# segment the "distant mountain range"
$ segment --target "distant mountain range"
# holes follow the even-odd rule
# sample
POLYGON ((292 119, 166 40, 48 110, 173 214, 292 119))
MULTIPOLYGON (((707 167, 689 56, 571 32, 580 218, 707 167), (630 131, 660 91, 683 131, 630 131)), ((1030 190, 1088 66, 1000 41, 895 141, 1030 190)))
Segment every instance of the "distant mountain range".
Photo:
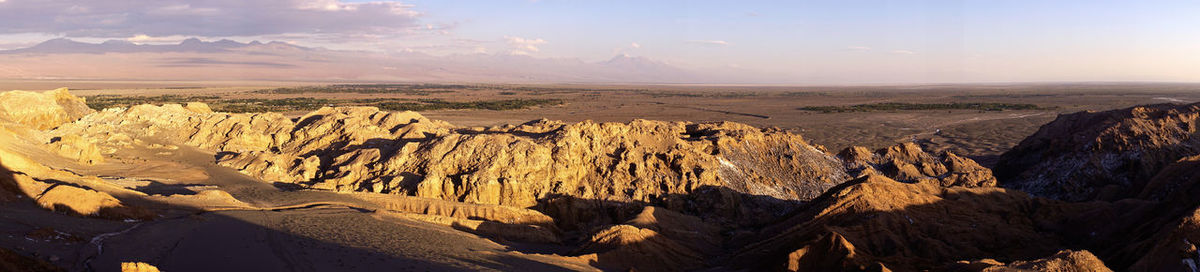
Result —
POLYGON ((687 69, 644 57, 618 55, 606 61, 588 62, 572 58, 539 58, 526 55, 494 54, 467 54, 436 56, 416 52, 393 54, 374 52, 334 50, 305 47, 277 41, 244 43, 230 40, 207 41, 191 38, 176 44, 151 45, 112 40, 100 43, 89 43, 60 38, 46 41, 27 48, 0 51, 0 78, 138 79, 147 80, 284 80, 337 81, 536 82, 657 83, 733 83, 746 81, 724 73, 687 69))
POLYGON ((196 38, 189 38, 177 44, 164 45, 138 44, 122 40, 110 40, 97 44, 74 41, 66 38, 59 38, 43 42, 28 48, 0 51, 0 54, 69 54, 73 53, 90 54, 119 53, 142 53, 181 52, 216 53, 229 52, 234 49, 246 48, 273 49, 310 50, 310 48, 297 46, 282 42, 273 41, 266 43, 255 41, 248 43, 242 43, 226 39, 219 40, 214 42, 206 42, 196 38))

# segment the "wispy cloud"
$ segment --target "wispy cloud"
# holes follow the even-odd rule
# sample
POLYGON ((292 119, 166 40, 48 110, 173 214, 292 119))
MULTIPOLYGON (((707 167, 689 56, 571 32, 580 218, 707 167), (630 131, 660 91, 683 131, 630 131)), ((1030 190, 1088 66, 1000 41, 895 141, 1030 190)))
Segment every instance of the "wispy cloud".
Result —
POLYGON ((540 50, 539 46, 548 43, 544 40, 539 38, 535 39, 529 39, 520 37, 508 36, 504 36, 505 41, 507 42, 512 49, 511 53, 513 54, 526 55, 535 52, 539 52, 540 50))
POLYGON ((178 43, 191 37, 176 35, 160 37, 153 37, 146 35, 135 35, 135 36, 127 38, 125 40, 133 43, 140 44, 173 44, 178 43))
POLYGON ((104 0, 47 0, 43 1, 6 1, 0 11, 0 34, 49 33, 78 38, 125 38, 143 35, 150 37, 187 36, 218 37, 268 35, 303 33, 328 35, 374 33, 379 34, 403 32, 408 29, 428 27, 417 22, 420 13, 413 11, 411 5, 387 1, 354 3, 337 0, 265 0, 247 1, 225 0, 203 1, 171 0, 144 1, 104 0))
POLYGON ((689 40, 688 43, 707 45, 709 45, 726 46, 730 44, 729 42, 722 40, 689 40))
POLYGON ((907 50, 893 50, 889 52, 893 54, 904 55, 913 55, 917 54, 916 52, 907 50))
POLYGON ((625 46, 617 47, 612 50, 613 54, 618 55, 628 55, 641 48, 643 46, 642 45, 636 42, 631 42, 629 45, 625 46))

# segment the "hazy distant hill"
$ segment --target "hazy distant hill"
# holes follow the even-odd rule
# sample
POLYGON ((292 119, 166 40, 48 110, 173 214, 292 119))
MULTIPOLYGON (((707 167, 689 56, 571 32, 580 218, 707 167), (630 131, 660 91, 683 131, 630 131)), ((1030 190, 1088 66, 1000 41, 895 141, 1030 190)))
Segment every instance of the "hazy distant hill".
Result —
POLYGON ((541 58, 524 55, 498 54, 467 54, 436 56, 420 53, 389 54, 373 52, 333 50, 300 46, 276 41, 243 43, 231 40, 207 41, 191 38, 176 44, 153 45, 114 40, 98 43, 88 43, 61 38, 46 41, 28 48, 0 51, 0 78, 54 78, 166 80, 179 79, 249 80, 260 79, 283 80, 296 79, 313 80, 386 81, 404 80, 412 81, 549 82, 702 83, 735 83, 744 81, 722 73, 691 70, 644 57, 618 55, 606 61, 588 62, 572 58, 541 58))

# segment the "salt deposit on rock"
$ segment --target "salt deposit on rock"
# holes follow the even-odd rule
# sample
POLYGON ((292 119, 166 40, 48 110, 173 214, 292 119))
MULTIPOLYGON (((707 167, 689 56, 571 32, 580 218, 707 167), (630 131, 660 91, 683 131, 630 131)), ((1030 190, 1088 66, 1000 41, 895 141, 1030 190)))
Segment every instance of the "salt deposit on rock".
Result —
POLYGON ((1200 137, 1196 137, 1200 112, 1200 104, 1183 105, 1159 104, 1100 112, 1082 112, 1060 116, 1002 156, 995 169, 1001 186, 1017 189, 1041 196, 1072 201, 1083 201, 1096 199, 1113 200, 1135 196, 1159 170, 1183 157, 1200 154, 1200 137))

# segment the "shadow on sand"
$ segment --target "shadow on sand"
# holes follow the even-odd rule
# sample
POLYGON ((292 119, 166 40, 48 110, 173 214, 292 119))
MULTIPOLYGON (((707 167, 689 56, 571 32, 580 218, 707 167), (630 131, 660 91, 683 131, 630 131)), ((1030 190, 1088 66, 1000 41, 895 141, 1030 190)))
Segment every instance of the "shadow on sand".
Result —
MULTIPOLYGON (((65 256, 54 263, 71 271, 119 271, 121 262, 143 262, 152 264, 164 271, 469 271, 485 269, 535 271, 564 271, 577 270, 537 260, 516 257, 502 253, 504 248, 472 235, 441 226, 406 220, 385 220, 372 215, 371 211, 338 206, 318 206, 310 208, 273 211, 242 210, 207 212, 160 202, 147 205, 163 216, 149 221, 122 221, 90 217, 82 218, 64 215, 31 205, 37 195, 16 197, 14 193, 2 209, 33 215, 4 219, 22 222, 0 222, 0 225, 23 225, 14 235, 51 226, 64 233, 76 233, 84 239, 58 247, 39 245, 33 239, 29 245, 15 245, 17 260, 0 262, 0 267, 11 265, 21 270, 39 271, 39 259, 49 256, 65 256), (39 220, 67 220, 79 228, 73 229, 62 222, 48 222, 39 220), (105 229, 118 231, 100 234, 105 229)), ((21 192, 14 178, 18 174, 0 165, 0 193, 21 192)), ((123 202, 144 204, 150 200, 122 198, 123 202)))

